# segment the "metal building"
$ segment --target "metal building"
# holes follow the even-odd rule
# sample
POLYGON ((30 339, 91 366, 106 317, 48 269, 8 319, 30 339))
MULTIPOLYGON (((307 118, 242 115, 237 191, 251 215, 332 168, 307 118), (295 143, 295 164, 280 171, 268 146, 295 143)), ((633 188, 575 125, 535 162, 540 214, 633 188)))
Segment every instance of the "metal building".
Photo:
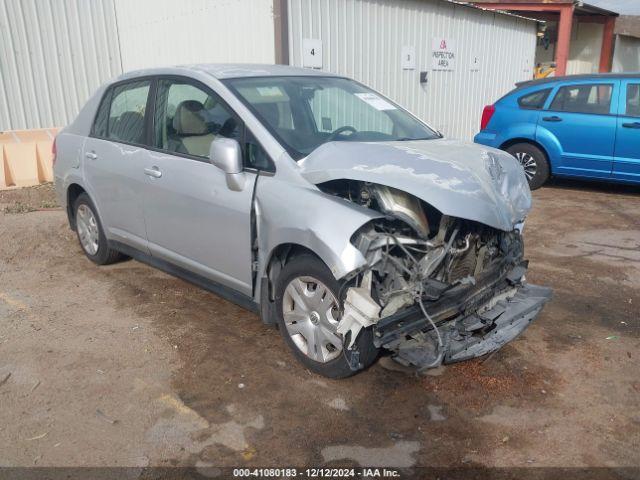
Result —
POLYGON ((537 22, 522 17, 489 11, 447 0, 181 0, 0 0, 0 130, 55 127, 67 124, 98 85, 124 71, 162 65, 214 62, 282 63, 322 69, 350 76, 381 91, 448 135, 470 139, 477 130, 481 108, 511 89, 516 81, 532 78, 537 22))
POLYGON ((640 16, 629 16, 623 15, 617 19, 615 27, 616 40, 612 71, 617 72, 640 72, 640 16))
POLYGON ((272 0, 120 0, 0 0, 0 130, 40 128, 66 125, 96 88, 105 81, 129 70, 154 66, 206 62, 245 62, 274 63, 272 0))
POLYGON ((315 66, 354 78, 382 92, 448 136, 469 139, 478 131, 482 106, 493 102, 513 88, 515 83, 532 78, 537 28, 537 23, 532 20, 445 1, 406 0, 385 2, 365 0, 334 1, 318 0, 289 0, 289 63, 296 66, 315 66), (309 52, 315 47, 322 57, 314 63, 309 52))

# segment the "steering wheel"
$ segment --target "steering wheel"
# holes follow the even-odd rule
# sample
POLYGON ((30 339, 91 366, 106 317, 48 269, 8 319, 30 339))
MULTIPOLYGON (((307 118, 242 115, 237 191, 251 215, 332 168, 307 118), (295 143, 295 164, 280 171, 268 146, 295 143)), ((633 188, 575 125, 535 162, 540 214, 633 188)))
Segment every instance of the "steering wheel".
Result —
POLYGON ((345 132, 351 132, 351 134, 353 134, 357 133, 357 131, 354 127, 350 126, 342 126, 333 131, 330 135, 327 141, 331 141, 341 135, 345 132))

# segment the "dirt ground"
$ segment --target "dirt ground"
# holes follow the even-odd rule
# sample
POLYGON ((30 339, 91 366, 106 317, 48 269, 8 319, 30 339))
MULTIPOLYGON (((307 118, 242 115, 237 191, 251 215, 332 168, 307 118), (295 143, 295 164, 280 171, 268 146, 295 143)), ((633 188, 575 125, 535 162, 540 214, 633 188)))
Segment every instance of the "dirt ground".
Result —
POLYGON ((534 207, 525 227, 530 282, 554 287, 554 298, 525 334, 491 357, 442 368, 424 375, 389 370, 387 357, 354 378, 333 382, 310 373, 291 357, 276 329, 262 325, 258 317, 209 293, 132 260, 108 267, 95 267, 82 254, 74 233, 68 229, 64 212, 56 208, 51 186, 0 192, 0 383, 0 466, 187 466, 379 465, 392 466, 619 467, 640 465, 640 188, 556 181, 534 193, 534 207))

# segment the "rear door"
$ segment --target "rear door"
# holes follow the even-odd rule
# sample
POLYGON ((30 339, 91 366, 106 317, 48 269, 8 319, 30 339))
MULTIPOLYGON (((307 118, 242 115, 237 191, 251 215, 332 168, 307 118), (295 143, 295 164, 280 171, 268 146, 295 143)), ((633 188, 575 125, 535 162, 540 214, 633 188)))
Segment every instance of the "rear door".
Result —
POLYGON ((242 191, 232 191, 227 187, 225 174, 209 162, 208 154, 211 142, 218 136, 242 140, 244 127, 242 122, 214 92, 204 85, 182 77, 162 77, 157 80, 152 147, 148 153, 144 167, 148 173, 145 188, 145 216, 150 250, 152 255, 248 295, 252 294, 251 208, 256 173, 247 171, 245 187, 242 191))
POLYGON ((587 81, 563 84, 556 88, 548 109, 541 113, 538 123, 538 135, 543 134, 540 130, 544 130, 557 140, 560 156, 559 164, 554 167, 554 173, 567 175, 600 178, 609 178, 612 170, 616 127, 616 104, 618 81, 604 80, 602 81, 587 81))
POLYGON ((91 134, 85 141, 83 153, 83 165, 85 182, 97 208, 108 238, 122 242, 146 252, 147 246, 143 206, 143 188, 147 179, 143 171, 146 160, 146 133, 145 122, 151 84, 150 79, 137 79, 116 84, 108 89, 102 101, 95 119, 91 134))
POLYGON ((640 182, 640 79, 621 80, 621 89, 619 102, 619 115, 617 121, 617 132, 615 146, 613 172, 612 177, 617 179, 640 182))

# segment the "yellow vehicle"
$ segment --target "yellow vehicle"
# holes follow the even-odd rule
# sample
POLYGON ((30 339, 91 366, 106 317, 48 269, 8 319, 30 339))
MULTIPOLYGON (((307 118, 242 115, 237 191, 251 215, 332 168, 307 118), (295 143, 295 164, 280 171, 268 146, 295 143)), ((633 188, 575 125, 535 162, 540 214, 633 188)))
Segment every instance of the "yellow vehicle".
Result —
POLYGON ((546 66, 540 63, 538 63, 534 69, 534 79, 539 79, 548 77, 555 73, 556 69, 556 63, 549 64, 551 65, 546 66))

